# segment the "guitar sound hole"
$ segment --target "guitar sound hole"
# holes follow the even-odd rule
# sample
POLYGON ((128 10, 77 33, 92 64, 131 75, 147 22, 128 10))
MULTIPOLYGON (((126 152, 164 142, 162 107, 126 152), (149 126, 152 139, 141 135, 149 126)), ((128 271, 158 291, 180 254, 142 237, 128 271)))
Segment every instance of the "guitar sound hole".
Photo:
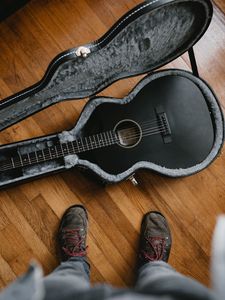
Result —
POLYGON ((127 148, 131 148, 136 146, 141 140, 142 136, 142 132, 141 128, 139 124, 132 120, 127 119, 121 121, 115 126, 114 131, 115 132, 117 137, 118 137, 118 144, 122 147, 127 148))

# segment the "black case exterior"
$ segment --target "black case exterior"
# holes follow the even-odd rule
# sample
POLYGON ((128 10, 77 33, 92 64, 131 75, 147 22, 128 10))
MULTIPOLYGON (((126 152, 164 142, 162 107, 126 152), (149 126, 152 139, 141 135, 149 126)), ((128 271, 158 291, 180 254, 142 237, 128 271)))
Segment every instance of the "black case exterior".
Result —
MULTIPOLYGON (((188 72, 180 70, 171 70, 171 76, 190 76, 192 80, 201 86, 202 91, 206 96, 211 111, 216 124, 215 128, 217 139, 208 160, 200 166, 186 172, 180 172, 176 170, 166 171, 168 170, 155 169, 150 166, 141 165, 136 168, 114 177, 104 173, 96 167, 90 166, 78 160, 74 165, 89 169, 108 182, 117 182, 125 179, 132 175, 138 168, 147 168, 168 176, 177 177, 194 174, 206 167, 213 161, 220 151, 224 137, 224 122, 222 112, 215 95, 208 85, 198 77, 197 66, 195 60, 192 46, 199 40, 209 26, 212 15, 212 6, 209 0, 199 0, 195 1, 185 0, 156 0, 143 2, 125 15, 100 39, 84 46, 68 50, 58 55, 51 63, 43 79, 35 85, 0 102, 0 131, 49 106, 65 100, 85 98, 95 95, 112 83, 122 78, 148 73, 169 62, 188 51, 190 56, 194 74, 184 75, 188 72)), ((9 176, 0 173, 0 187, 6 186, 25 181, 48 174, 65 170, 73 166, 67 164, 63 159, 37 165, 33 168, 27 168, 18 170, 9 176)), ((44 148, 60 141, 60 133, 50 136, 42 137, 0 147, 0 161, 5 159, 9 153, 26 152, 44 148)), ((85 124, 84 115, 89 116, 94 104, 101 100, 95 98, 87 104, 75 128, 79 126, 79 122, 85 124)), ((163 74, 169 71, 154 72, 145 79, 147 81, 163 74)), ((142 81, 129 96, 134 94, 143 85, 142 81)))

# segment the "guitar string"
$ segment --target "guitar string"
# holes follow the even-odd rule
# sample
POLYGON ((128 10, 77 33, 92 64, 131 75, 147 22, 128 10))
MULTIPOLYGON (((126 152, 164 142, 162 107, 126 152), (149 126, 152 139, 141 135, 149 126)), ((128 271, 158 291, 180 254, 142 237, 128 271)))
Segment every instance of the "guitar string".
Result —
MULTIPOLYGON (((93 140, 88 146, 88 143, 83 141, 85 139, 92 138, 97 139, 100 144, 100 148, 102 146, 107 146, 107 143, 110 142, 115 142, 115 140, 111 138, 106 138, 102 135, 111 134, 115 134, 115 132, 113 131, 108 131, 100 133, 99 133, 95 135, 87 137, 82 138, 84 139, 79 139, 72 142, 75 142, 83 144, 85 143, 87 145, 83 146, 78 146, 73 145, 74 152, 75 151, 80 151, 80 148, 82 148, 82 151, 85 151, 93 149, 93 140), (89 149, 90 145, 92 148, 89 149), (104 139, 106 140, 104 143, 104 139), (102 140, 103 138, 103 142, 102 140)), ((155 125, 160 122, 159 121, 156 117, 155 119, 141 123, 142 124, 146 126, 150 124, 155 125)), ((135 127, 131 127, 133 128, 127 128, 123 130, 119 130, 122 131, 126 130, 126 131, 135 129, 135 127)), ((152 127, 148 128, 151 129, 160 128, 160 127, 152 127)), ((24 154, 27 155, 31 154, 38 151, 35 151, 30 153, 24 154)), ((31 159, 29 158, 28 160, 30 161, 31 159)), ((47 149, 43 149, 43 150, 47 150, 48 148, 47 149)), ((144 127, 141 128, 144 129, 144 127)), ((49 155, 51 156, 50 153, 49 155)), ((10 165, 12 164, 11 162, 10 165)), ((41 151, 40 149, 39 151, 41 151)))
MULTIPOLYGON (((82 151, 79 150, 81 149, 76 147, 72 144, 72 147, 73 153, 80 152, 84 152, 86 151, 95 149, 112 145, 112 143, 116 143, 120 141, 116 139, 112 139, 114 140, 110 140, 110 143, 107 141, 103 143, 102 143, 96 147, 93 147, 93 143, 91 148, 87 145, 85 145, 87 146, 82 148, 82 151)), ((50 153, 52 154, 43 154, 41 158, 39 156, 39 161, 40 159, 47 160, 57 158, 57 156, 58 155, 50 153)), ((34 152, 28 153, 28 158, 22 163, 24 164, 27 162, 28 165, 33 163, 37 163, 39 162, 37 159, 33 160, 30 156, 29 158, 29 154, 34 154, 35 150, 34 152)), ((159 126, 157 130, 152 130, 142 131, 142 136, 146 136, 146 132, 148 134, 152 133, 154 134, 159 133, 164 131, 160 131, 161 128, 159 126)), ((5 164, 0 167, 1 170, 3 170, 3 168, 11 167, 13 164, 16 165, 18 164, 14 159, 13 163, 10 159, 10 164, 5 164)), ((134 139, 134 138, 139 136, 141 134, 133 134, 131 135, 127 135, 126 137, 126 141, 130 139, 134 139)), ((61 151, 57 150, 56 146, 54 147, 60 155, 62 154, 65 156, 63 148, 61 151)), ((68 155, 69 153, 69 147, 71 147, 71 145, 67 144, 66 150, 68 151, 68 155)), ((47 149, 43 149, 43 151, 49 149, 48 147, 47 149)), ((21 161, 19 164, 19 166, 21 165, 21 161)), ((68 142, 71 143, 73 142, 68 142)))
MULTIPOLYGON (((66 156, 72 154, 68 152, 68 154, 60 153, 56 155, 54 155, 54 157, 49 156, 49 159, 48 158, 44 158, 40 159, 37 161, 31 162, 31 163, 27 161, 25 164, 24 162, 22 166, 20 164, 17 168, 16 163, 14 165, 16 166, 9 165, 8 167, 4 167, 0 168, 0 171, 6 171, 15 169, 21 167, 30 166, 30 165, 40 163, 45 162, 49 160, 61 158, 61 157, 66 156)), ((159 133, 151 133, 153 134, 149 134, 143 135, 143 137, 151 135, 157 134, 159 133)), ((102 146, 99 148, 105 147, 110 145, 105 145, 107 146, 102 146)))
MULTIPOLYGON (((113 139, 107 138, 105 138, 106 142, 102 142, 100 139, 100 145, 95 148, 105 147, 106 146, 111 145, 112 141, 113 143, 116 142, 117 144, 117 140, 113 139)), ((85 151, 94 149, 93 146, 93 141, 88 145, 87 141, 86 143, 85 141, 86 145, 85 147, 82 147, 82 152, 85 151), (89 148, 90 146, 91 144, 91 148, 89 148)), ((158 118, 152 119, 154 120, 144 122, 141 124, 145 124, 146 127, 147 125, 148 124, 155 124, 159 123, 159 119, 158 118)), ((104 133, 106 137, 106 134, 112 133, 112 131, 107 131, 109 132, 105 132, 98 134, 95 135, 91 138, 95 138, 97 136, 99 140, 99 138, 100 134, 103 135, 104 133)), ((1 168, 0 166, 0 170, 5 167, 11 166, 13 163, 15 164, 16 162, 10 162, 10 164, 4 164, 1 168)), ((80 151, 80 147, 79 146, 75 147, 73 143, 72 147, 74 151, 80 151)), ((130 131, 130 134, 135 127, 131 127, 133 128, 124 129, 119 131, 126 131, 126 132, 130 131)), ((28 160, 27 158, 28 162, 32 163, 32 159, 28 155, 38 151, 35 151, 27 154, 29 159, 28 160)), ((150 127, 147 129, 151 130, 154 130, 155 128, 160 129, 160 126, 156 126, 158 127, 150 127)), ((51 156, 57 156, 54 154, 49 154, 49 159, 53 157, 51 156)), ((135 138, 135 136, 130 137, 127 134, 126 139, 131 138, 135 138)), ((142 126, 142 136, 145 129, 142 126)), ((43 154, 44 158, 48 159, 45 154, 43 154)), ((85 136, 86 141, 88 138, 90 139, 91 137, 86 137, 85 136)), ((56 147, 57 146, 53 147, 58 151, 56 147)), ((75 142, 78 141, 79 143, 79 140, 75 140, 75 142)), ((80 141, 82 144, 82 139, 80 141)), ((67 142, 67 147, 69 146, 67 142)), ((35 162, 38 162, 36 159, 35 162)), ((45 150, 47 149, 43 149, 43 151, 45 150)), ((113 133, 115 134, 114 130, 113 133)))
MULTIPOLYGON (((83 141, 79 140, 76 140, 72 142, 68 142, 63 144, 60 144, 65 147, 67 151, 67 147, 71 144, 73 151, 82 152, 89 150, 91 150, 107 146, 119 142, 118 137, 113 138, 109 138, 109 135, 107 138, 101 137, 100 136, 100 140, 98 135, 93 135, 90 137, 86 137, 82 139, 83 141), (87 140, 91 138, 98 139, 98 141, 97 143, 92 141, 90 139, 90 142, 84 141, 84 139, 86 139, 87 140), (79 145, 75 146, 74 143, 74 142, 82 144, 83 145, 77 146, 79 145)), ((148 127, 146 128, 142 128, 142 133, 147 129, 149 132, 157 130, 165 129, 164 124, 163 126, 151 127, 149 131, 149 129, 148 127)), ((109 130, 108 132, 104 132, 105 135, 110 132, 109 130)), ((125 130, 129 131, 128 130, 130 131, 130 128, 125 130)), ((133 137, 131 138, 135 137, 133 133, 132 132, 133 137)), ((50 154, 45 154, 50 156, 52 155, 50 154)), ((126 136, 126 138, 129 137, 130 139, 130 136, 126 136)), ((132 129, 136 128, 137 127, 133 127, 132 129)))
MULTIPOLYGON (((132 127, 118 130, 118 132, 125 132, 123 131, 129 132, 127 131, 131 130, 129 131, 134 130, 138 128, 139 129, 139 127, 135 126, 132 127)), ((143 128, 150 125, 147 124, 143 126, 141 128, 140 126, 141 130, 145 129, 143 128)), ((159 125, 155 127, 148 127, 149 129, 153 129, 158 128, 159 125)), ((151 125, 154 126, 158 124, 156 123, 154 124, 151 125)), ((162 125, 164 124, 160 125, 160 126, 164 126, 162 125)))
MULTIPOLYGON (((45 161, 54 159, 59 158, 65 156, 67 156, 67 154, 64 154, 64 153, 63 149, 61 152, 57 150, 58 152, 58 154, 50 155, 49 153, 47 156, 47 154, 37 160, 32 161, 32 158, 26 160, 28 161, 24 162, 23 161, 23 166, 30 165, 33 163, 45 162, 45 161)), ((7 164, 1 167, 0 168, 1 171, 5 171, 10 169, 14 169, 17 168, 17 162, 14 162, 15 167, 12 167, 12 164, 7 164)), ((154 132, 150 131, 151 132, 146 131, 143 135, 142 133, 142 137, 158 134, 161 132, 163 132, 163 130, 159 130, 154 132)), ((99 147, 87 149, 81 152, 84 152, 90 150, 96 149, 112 145, 111 143, 109 144, 105 143, 107 144, 103 144, 99 147)), ((132 139, 135 137, 140 136, 138 135, 130 137, 127 139, 132 139)), ((72 147, 73 153, 71 153, 72 155, 74 152, 74 147, 72 147)), ((67 150, 69 156, 70 152, 69 149, 67 150)), ((116 139, 115 142, 116 143, 117 143, 116 139)), ((45 150, 47 149, 42 149, 45 150)), ((19 167, 21 166, 20 164, 19 167)), ((67 146, 69 147, 69 145, 67 146)))
MULTIPOLYGON (((102 141, 102 137, 101 136, 99 141, 100 147, 103 146, 107 146, 108 142, 116 142, 116 140, 108 137, 109 138, 103 138, 107 141, 102 141)), ((84 151, 88 150, 93 149, 93 140, 92 142, 88 144, 89 143, 85 142, 86 144, 85 146, 81 147, 82 149, 82 151, 84 151), (91 147, 90 149, 88 148, 91 147)), ((136 128, 136 127, 126 129, 122 130, 119 130, 124 132, 124 131, 128 132, 129 130, 133 135, 132 130, 136 128)), ((74 152, 75 151, 80 151, 80 147, 81 146, 77 146, 73 145, 74 152)), ((148 128, 152 130, 156 129, 160 129, 163 127, 158 126, 156 127, 154 127, 148 128)), ((99 139, 98 134, 97 135, 93 135, 92 138, 94 138, 99 139)), ((107 133, 108 135, 110 131, 101 133, 102 135, 105 134, 105 137, 107 133)), ((81 140, 76 140, 72 142, 81 142, 81 140)), ((38 151, 33 151, 35 152, 28 153, 25 155, 27 155, 31 154, 38 151)), ((147 128, 142 127, 142 132, 147 128)), ((146 124, 149 122, 145 122, 142 124, 146 124)), ((126 138, 130 137, 127 134, 126 138)), ((92 137, 86 137, 86 139, 90 138, 92 137)), ((47 150, 48 148, 47 149, 43 149, 43 150, 47 150)), ((31 159, 29 158, 29 160, 33 160, 31 159)), ((51 154, 48 155, 51 156, 51 154)), ((45 154, 44 156, 46 156, 45 154)), ((98 146, 97 147, 98 149, 98 146)), ((11 166, 11 163, 10 164, 11 166)))
MULTIPOLYGON (((115 134, 115 132, 113 131, 107 131, 98 134, 86 137, 85 136, 82 140, 86 139, 86 140, 88 139, 91 141, 89 145, 88 145, 86 141, 86 147, 88 147, 94 144, 92 143, 96 143, 90 140, 91 139, 99 139, 100 137, 99 143, 104 143, 104 141, 102 141, 102 138, 106 140, 106 143, 112 141, 114 142, 115 141, 114 138, 108 138, 110 137, 104 138, 103 134, 104 135, 112 133, 115 134)), ((165 126, 164 124, 156 126, 157 127, 146 127, 148 122, 143 123, 141 124, 146 124, 145 126, 141 127, 142 132, 143 131, 147 129, 148 130, 152 130, 164 128, 165 130, 165 126)), ((136 129, 137 128, 133 126, 132 128, 128 128, 120 130, 118 131, 130 131, 134 129, 136 129)), ((80 140, 74 140, 74 142, 76 142, 81 143, 81 138, 80 140)), ((80 147, 78 146, 75 148, 79 150, 80 147)), ((159 122, 154 122, 156 123, 152 125, 155 125, 159 122)))
MULTIPOLYGON (((149 132, 148 128, 147 130, 142 130, 141 133, 136 131, 136 132, 129 131, 131 132, 126 135, 124 135, 120 138, 124 138, 126 140, 131 140, 135 138, 137 138, 141 136, 142 136, 147 133, 152 133, 150 132, 155 133, 156 132, 157 134, 157 131, 158 133, 165 131, 162 129, 164 129, 163 125, 162 127, 154 127, 156 128, 152 130, 152 128, 149 132), (159 130, 159 132, 158 131, 157 130, 159 130)), ((118 141, 120 141, 119 138, 118 136, 118 141)), ((136 129, 135 127, 134 129, 136 129)))
MULTIPOLYGON (((98 147, 94 147, 93 143, 89 144, 87 144, 81 148, 82 152, 88 150, 92 150, 95 148, 104 147, 112 144, 118 141, 119 143, 119 140, 114 138, 115 139, 109 139, 109 138, 102 142, 99 141, 99 145, 96 146, 98 147)), ((139 136, 141 134, 137 133, 134 134, 133 130, 127 129, 122 130, 125 131, 125 130, 130 133, 125 136, 123 136, 127 139, 125 140, 132 139, 139 136)), ((148 128, 144 129, 143 127, 142 134, 146 132, 144 131, 147 129, 148 133, 152 132, 154 133, 155 131, 163 129, 163 126, 159 126, 157 127, 151 128, 150 132, 148 129, 148 128)), ((44 154, 44 157, 46 157, 46 159, 51 158, 51 155, 55 156, 55 154, 44 154)), ((73 145, 72 144, 73 151, 80 151, 80 147, 76 147, 73 145)), ((33 154, 38 151, 34 151, 32 152, 25 154, 27 155, 33 154)), ((29 157, 29 160, 27 157, 26 161, 27 160, 35 162, 34 161, 33 159, 29 157)), ((67 144, 66 149, 68 145, 69 146, 71 147, 72 146, 68 144, 73 142, 68 142, 67 144)), ((46 150, 50 148, 46 148, 42 150, 46 150)), ((136 129, 134 126, 132 129, 136 129)), ((6 164, 3 165, 6 166, 6 164)), ((12 164, 11 162, 10 165, 12 164)), ((39 151, 41 151, 40 149, 39 151)), ((62 150, 63 152, 63 149, 62 150)))
MULTIPOLYGON (((87 144, 86 145, 85 147, 82 147, 82 151, 81 152, 88 151, 86 150, 91 150, 107 146, 112 144, 112 142, 117 144, 118 140, 114 139, 106 139, 106 142, 101 142, 98 147, 93 148, 93 144, 90 145, 92 145, 90 149, 89 147, 91 146, 87 144)), ((52 156, 56 156, 55 154, 43 154, 44 158, 46 158, 46 160, 49 158, 52 158, 52 156), (49 157, 47 156, 49 155, 49 157)), ((80 147, 75 147, 73 143, 72 145, 73 151, 78 151, 80 152, 80 147)), ((29 159, 27 159, 27 161, 32 163, 32 159, 31 157, 30 159, 29 154, 35 154, 33 153, 37 151, 35 151, 27 154, 29 159)), ((127 134, 126 139, 132 139, 136 137, 137 136, 133 136, 135 135, 129 136, 127 134)), ((11 160, 10 163, 11 164, 4 164, 4 167, 13 165, 12 164, 11 160)), ((155 134, 154 130, 152 131, 152 127, 150 131, 147 129, 149 133, 152 132, 154 132, 155 134)), ((159 126, 158 127, 154 127, 158 129, 156 130, 163 128, 159 126)), ((68 142, 66 147, 66 149, 69 145, 68 143, 72 143, 73 142, 68 142)), ((145 133, 143 129, 142 133, 142 137, 144 132, 145 133)), ((48 147, 47 149, 43 149, 43 151, 49 149, 48 147)), ((57 146, 53 147, 58 151, 56 147, 57 146)), ((37 160, 33 161, 33 162, 37 162, 37 160)), ((62 151, 61 149, 62 153, 63 153, 63 148, 62 151)), ((127 129, 127 131, 129 130, 131 129, 127 129)), ((135 128, 134 126, 132 129, 135 128)), ((139 135, 140 134, 136 135, 139 136, 139 135)), ((41 151, 40 149, 39 151, 41 151)), ((14 163, 16 163, 15 161, 14 163)))

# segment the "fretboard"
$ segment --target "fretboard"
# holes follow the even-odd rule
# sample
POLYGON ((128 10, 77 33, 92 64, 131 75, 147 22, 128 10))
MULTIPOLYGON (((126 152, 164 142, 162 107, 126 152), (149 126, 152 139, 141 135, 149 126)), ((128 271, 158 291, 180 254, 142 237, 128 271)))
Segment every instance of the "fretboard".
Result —
POLYGON ((78 139, 70 142, 62 143, 45 148, 44 149, 31 152, 24 154, 18 154, 14 156, 9 159, 0 162, 0 172, 3 172, 9 170, 44 162, 61 158, 66 156, 80 153, 100 148, 109 146, 117 143, 118 139, 114 131, 109 131, 98 134, 78 139))

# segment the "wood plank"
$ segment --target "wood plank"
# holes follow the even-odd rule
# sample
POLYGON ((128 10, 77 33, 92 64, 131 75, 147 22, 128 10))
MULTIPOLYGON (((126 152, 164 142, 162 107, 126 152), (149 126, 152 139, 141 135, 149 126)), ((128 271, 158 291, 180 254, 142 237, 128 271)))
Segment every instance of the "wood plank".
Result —
MULTIPOLYGON (((12 199, 5 195, 6 203, 1 196, 0 203, 0 208, 8 217, 11 223, 14 224, 17 230, 23 237, 25 241, 29 246, 32 250, 34 257, 35 258, 42 263, 45 261, 49 262, 44 266, 45 271, 48 272, 56 265, 56 259, 50 253, 50 249, 47 249, 43 242, 39 239, 31 227, 26 221, 24 217, 19 211, 16 206, 13 202, 12 199)), ((16 249, 14 249, 14 254, 12 253, 7 254, 6 250, 4 251, 5 255, 10 255, 10 260, 18 256, 16 249)), ((7 238, 6 233, 4 238, 7 238)), ((16 197, 20 197, 19 195, 16 197)))
POLYGON ((14 280, 16 279, 16 275, 9 264, 5 261, 1 255, 0 256, 0 267, 1 265, 0 272, 0 279, 1 285, 5 286, 10 283, 14 280))
POLYGON ((214 4, 218 6, 222 13, 223 12, 225 15, 225 2, 222 0, 213 0, 214 3, 216 3, 214 4))
MULTIPOLYGON (((119 184, 104 186, 86 174, 73 170, 0 191, 0 287, 5 286, 26 270, 30 259, 34 257, 43 265, 45 273, 51 272, 58 264, 55 243, 56 233, 60 219, 66 209, 75 203, 85 205, 88 209, 90 222, 88 240, 89 247, 88 254, 92 268, 91 282, 106 282, 119 286, 129 286, 133 284, 141 220, 144 214, 151 210, 158 210, 165 214, 170 224, 173 236, 173 245, 170 262, 178 271, 195 278, 208 285, 210 281, 210 272, 211 238, 217 215, 225 212, 225 152, 208 168, 202 172, 190 177, 179 179, 166 178, 146 171, 139 171, 137 177, 140 186, 134 187, 128 180, 119 184)), ((61 51, 95 40, 107 31, 111 25, 126 12, 142 1, 140 0, 86 0, 50 1, 41 0, 32 2, 0 24, 0 41, 1 45, 0 58, 0 99, 4 98, 33 84, 42 78, 50 61, 61 51)), ((225 16, 224 0, 214 0, 214 15, 208 31, 194 47, 201 77, 206 80, 215 91, 225 112, 225 92, 224 88, 225 72, 225 16)), ((69 129, 73 127, 88 99, 57 104, 1 132, 0 143, 3 144, 69 129)), ((115 83, 99 94, 121 98, 128 94, 143 76, 125 79, 115 83)), ((162 68, 178 68, 191 71, 189 57, 185 54, 162 68)))

